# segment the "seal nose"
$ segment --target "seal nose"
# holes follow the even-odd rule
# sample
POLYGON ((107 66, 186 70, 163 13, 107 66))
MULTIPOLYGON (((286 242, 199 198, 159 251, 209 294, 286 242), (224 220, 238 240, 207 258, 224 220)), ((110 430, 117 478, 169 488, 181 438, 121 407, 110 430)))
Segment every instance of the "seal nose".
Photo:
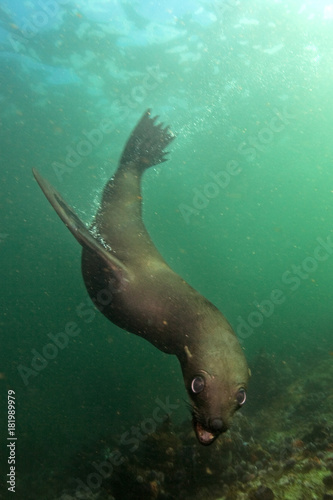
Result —
POLYGON ((218 418, 216 418, 212 420, 210 424, 211 429, 215 432, 221 432, 223 428, 223 423, 222 419, 218 418))

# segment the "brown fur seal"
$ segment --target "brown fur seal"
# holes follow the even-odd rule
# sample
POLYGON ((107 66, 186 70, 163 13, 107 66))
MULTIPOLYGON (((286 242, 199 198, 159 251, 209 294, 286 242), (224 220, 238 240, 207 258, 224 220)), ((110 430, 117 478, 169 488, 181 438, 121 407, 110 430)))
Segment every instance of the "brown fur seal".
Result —
POLYGON ((163 352, 176 355, 180 362, 187 391, 190 396, 194 428, 199 442, 205 445, 211 444, 218 435, 229 428, 233 414, 245 402, 249 370, 241 347, 230 325, 217 308, 190 286, 169 267, 155 247, 142 221, 140 184, 142 175, 147 168, 166 161, 164 148, 175 138, 167 127, 155 124, 157 117, 151 118, 149 109, 143 116, 132 133, 124 149, 117 171, 105 186, 101 204, 89 230, 56 191, 34 170, 35 177, 52 206, 83 248, 82 259, 82 273, 89 294, 98 309, 111 321, 123 329, 143 337, 163 352))

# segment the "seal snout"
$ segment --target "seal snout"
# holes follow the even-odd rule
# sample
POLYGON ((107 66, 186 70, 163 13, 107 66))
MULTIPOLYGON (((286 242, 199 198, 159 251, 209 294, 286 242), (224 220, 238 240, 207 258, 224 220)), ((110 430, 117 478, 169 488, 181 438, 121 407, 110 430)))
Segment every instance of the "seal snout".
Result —
POLYGON ((199 421, 196 420, 195 416, 193 416, 193 420, 194 428, 196 435, 198 439, 201 444, 206 445, 212 444, 219 435, 227 430, 227 426, 223 422, 222 418, 213 418, 205 425, 199 421))
POLYGON ((213 432, 216 433, 220 433, 222 432, 224 427, 223 422, 221 418, 214 418, 210 423, 210 427, 213 432))

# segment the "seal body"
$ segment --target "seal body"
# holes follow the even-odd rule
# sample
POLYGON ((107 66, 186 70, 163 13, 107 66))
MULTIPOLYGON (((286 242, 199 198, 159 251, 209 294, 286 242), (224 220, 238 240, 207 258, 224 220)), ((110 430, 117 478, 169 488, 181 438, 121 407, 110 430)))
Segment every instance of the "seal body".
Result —
POLYGON ((163 352, 176 355, 180 362, 187 391, 190 397, 194 428, 199 442, 203 444, 211 444, 219 434, 229 428, 234 412, 245 402, 249 371, 242 349, 229 323, 217 308, 189 285, 168 266, 152 242, 143 222, 141 208, 142 199, 140 186, 143 173, 147 168, 165 161, 165 148, 175 138, 168 128, 156 123, 157 117, 152 118, 147 110, 132 133, 125 147, 116 172, 105 186, 99 208, 89 230, 50 184, 34 170, 34 174, 44 193, 60 217, 82 246, 82 274, 88 292, 96 307, 114 324, 147 340, 163 352))

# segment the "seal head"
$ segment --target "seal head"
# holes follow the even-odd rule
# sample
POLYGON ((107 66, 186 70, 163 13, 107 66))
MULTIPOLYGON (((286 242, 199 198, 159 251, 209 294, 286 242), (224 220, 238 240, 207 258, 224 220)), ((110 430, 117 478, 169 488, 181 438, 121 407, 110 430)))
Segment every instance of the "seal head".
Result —
POLYGON ((185 359, 182 364, 185 383, 191 402, 191 409, 193 425, 197 438, 202 445, 210 445, 222 433, 230 427, 233 415, 245 403, 249 372, 245 363, 240 361, 245 358, 234 334, 230 329, 227 345, 222 345, 227 332, 215 332, 216 339, 220 339, 220 346, 214 351, 205 350, 203 355, 185 350, 185 359), (229 352, 230 356, 221 356, 221 352, 229 352))

